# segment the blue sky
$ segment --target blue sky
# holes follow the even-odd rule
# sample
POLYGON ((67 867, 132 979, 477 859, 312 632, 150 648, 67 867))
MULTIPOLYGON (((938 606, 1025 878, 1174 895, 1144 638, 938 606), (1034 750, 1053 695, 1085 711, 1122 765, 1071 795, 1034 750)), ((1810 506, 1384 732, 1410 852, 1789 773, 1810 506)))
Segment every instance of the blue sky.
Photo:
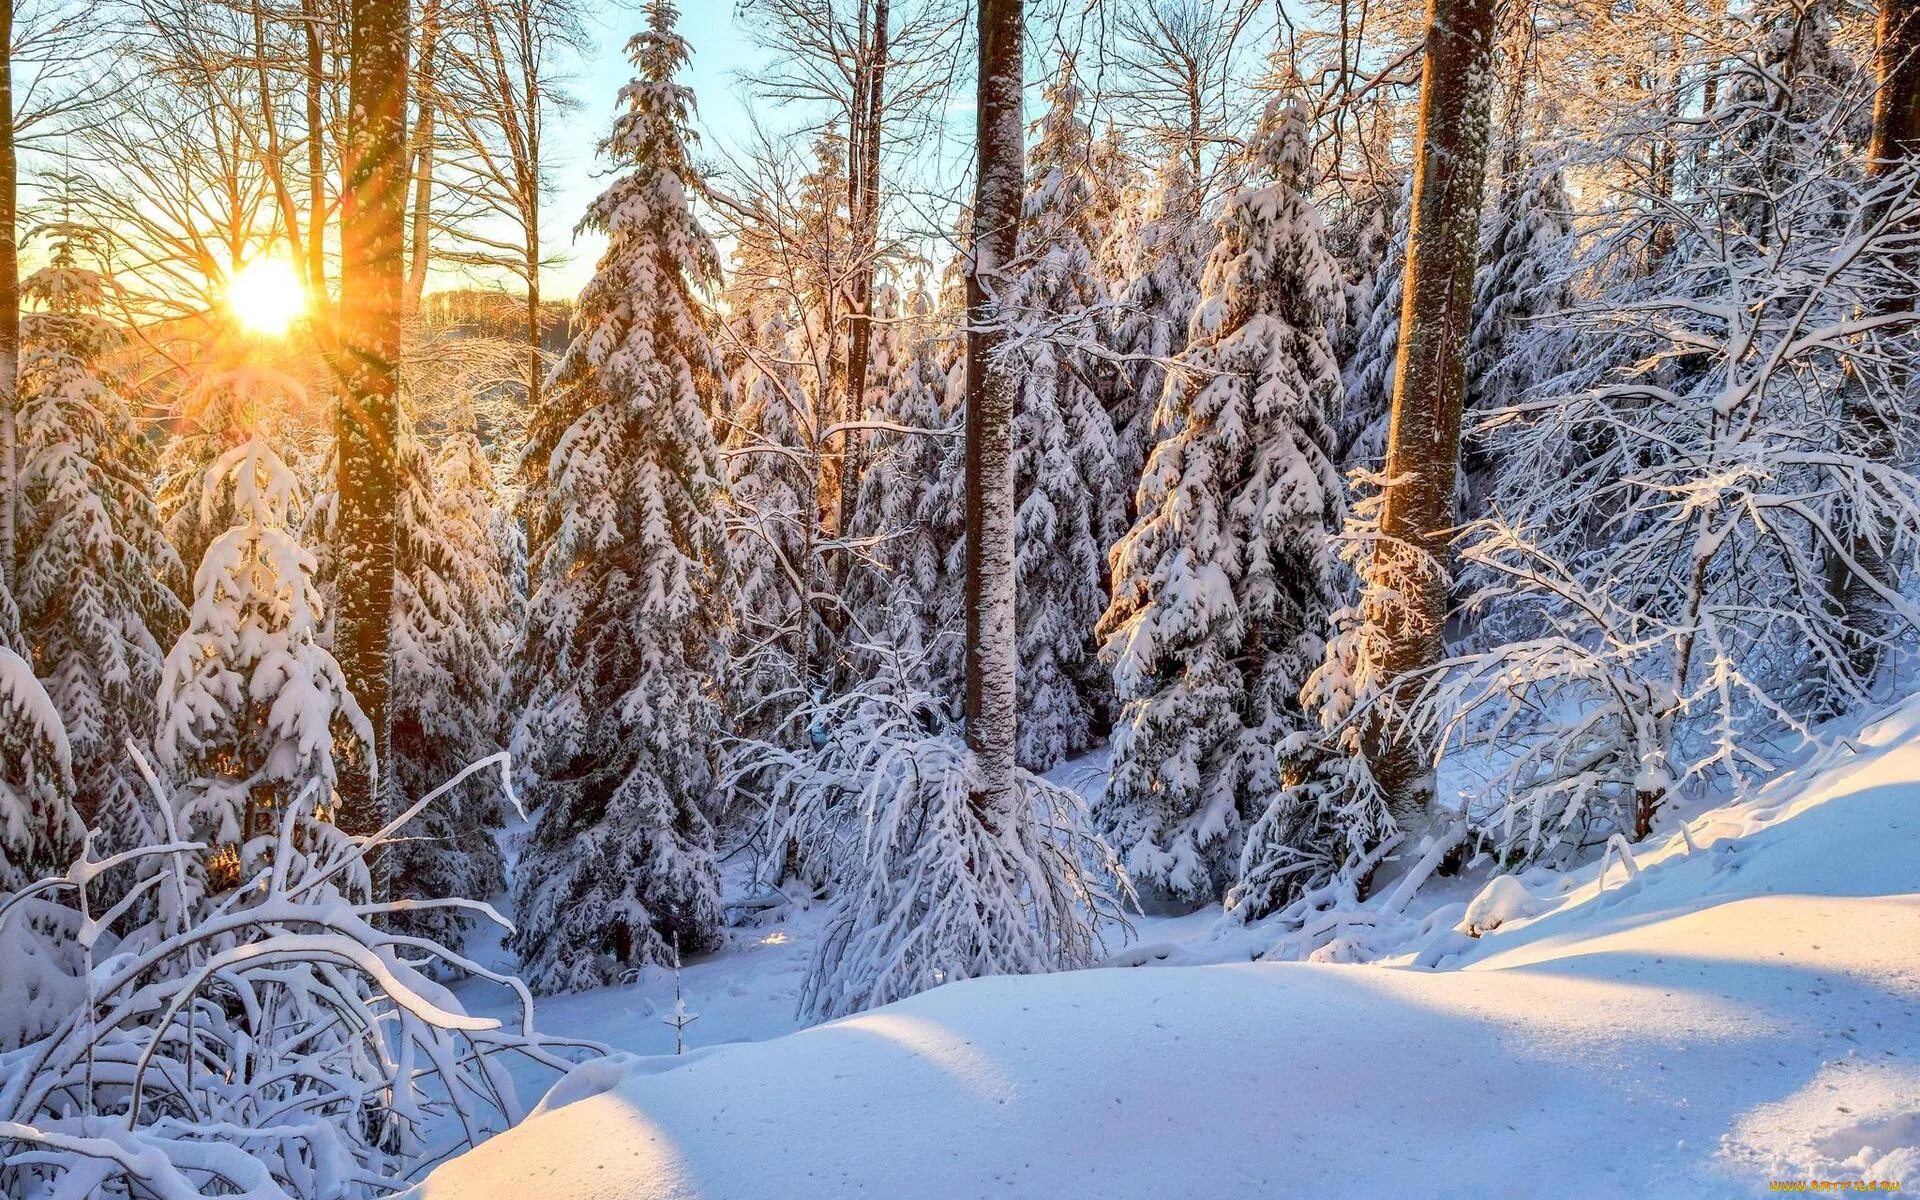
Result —
MULTIPOLYGON (((605 167, 594 150, 611 125, 618 90, 632 77, 624 52, 626 42, 645 20, 637 10, 618 4, 601 4, 588 14, 588 29, 594 43, 589 55, 570 72, 569 89, 579 101, 578 109, 564 114, 550 132, 553 194, 545 216, 549 252, 567 260, 544 274, 543 288, 556 297, 573 295, 590 275, 602 243, 590 234, 574 238, 573 230, 589 202, 606 186, 605 167)), ((762 61, 762 52, 734 26, 732 0, 687 0, 681 13, 679 31, 694 48, 691 69, 685 79, 696 92, 704 154, 712 155, 738 144, 749 128, 748 97, 738 76, 762 61)), ((788 123, 798 124, 797 113, 788 123)))

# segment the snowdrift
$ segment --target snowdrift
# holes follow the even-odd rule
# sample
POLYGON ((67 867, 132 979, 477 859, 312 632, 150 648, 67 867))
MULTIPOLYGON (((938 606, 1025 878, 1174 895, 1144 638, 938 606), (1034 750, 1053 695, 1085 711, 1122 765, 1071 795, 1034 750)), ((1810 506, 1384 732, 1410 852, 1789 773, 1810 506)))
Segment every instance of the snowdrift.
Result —
POLYGON ((1350 1195, 1425 1197, 1754 1197, 1775 1180, 1889 1180, 1920 1188, 1920 704, 1907 706, 1838 753, 1636 848, 1635 867, 1526 878, 1526 897, 1503 884, 1497 928, 1408 954, 1439 969, 1298 963, 1115 969, 958 983, 867 1014, 761 1043, 720 1045, 677 1058, 617 1056, 583 1066, 561 1081, 527 1123, 444 1166, 411 1194, 419 1200, 787 1200, 794 1197, 1222 1197, 1350 1195))

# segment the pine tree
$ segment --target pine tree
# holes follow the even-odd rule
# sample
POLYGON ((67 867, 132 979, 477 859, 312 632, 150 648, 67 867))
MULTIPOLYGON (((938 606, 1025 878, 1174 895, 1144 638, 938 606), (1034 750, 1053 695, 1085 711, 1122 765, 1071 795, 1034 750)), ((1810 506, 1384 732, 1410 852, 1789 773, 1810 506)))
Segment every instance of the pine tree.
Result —
POLYGON ((1363 306, 1354 315, 1351 356, 1342 364, 1345 398, 1344 415, 1340 423, 1339 460, 1345 466, 1377 468, 1384 461, 1399 339, 1412 200, 1412 178, 1402 188, 1400 203, 1392 218, 1390 239, 1363 306))
POLYGON ((1001 313, 1024 338, 1014 425, 1019 712, 1018 755, 1021 766, 1042 772, 1093 744, 1108 690, 1097 669, 1088 633, 1105 605, 1105 534, 1119 529, 1124 512, 1111 422, 1092 383, 1097 369, 1075 340, 1100 338, 1098 308, 1105 295, 1092 252, 1099 232, 1090 225, 1090 136, 1077 114, 1078 90, 1068 77, 1049 89, 1050 106, 1031 157, 1021 231, 1022 270, 1009 282, 1001 313))
POLYGON ((63 868, 78 853, 84 829, 71 800, 73 785, 70 748, 59 713, 30 666, 20 655, 0 644, 0 896, 63 868))
MULTIPOLYGON (((889 427, 870 434, 851 533, 871 541, 866 565, 849 580, 848 604, 864 637, 894 653, 911 672, 910 686, 934 695, 953 695, 954 676, 941 673, 941 630, 939 609, 943 570, 954 541, 953 521, 929 514, 949 444, 931 431, 948 428, 946 349, 932 318, 932 298, 917 289, 895 341, 912 343, 893 356, 885 395, 870 416, 889 427)), ((876 668, 869 654, 861 673, 871 677, 876 668)))
MULTIPOLYGON (((520 631, 510 563, 500 535, 502 505, 485 452, 472 432, 456 434, 432 465, 420 445, 404 438, 399 457, 403 487, 399 512, 393 642, 392 772, 397 798, 409 803, 502 747, 501 699, 506 668, 520 631)), ((500 825, 503 799, 494 780, 483 773, 423 810, 386 860, 396 899, 491 898, 506 884, 503 858, 492 831, 500 825)), ((472 916, 459 908, 432 908, 398 915, 397 927, 446 944, 456 944, 472 916)))
POLYGON ((237 523, 210 544, 197 569, 188 626, 165 657, 158 695, 158 723, 154 743, 160 767, 171 777, 182 832, 218 847, 207 873, 213 887, 237 883, 261 863, 284 807, 303 796, 321 812, 334 809, 335 745, 366 745, 372 734, 333 657, 323 646, 323 602, 315 582, 317 562, 295 536, 293 518, 299 503, 297 482, 277 454, 257 437, 221 456, 202 483, 209 494, 223 492, 237 523))
POLYGON ((1195 904, 1221 897, 1236 876, 1243 826, 1281 801, 1286 740, 1303 726, 1299 693, 1321 655, 1336 594, 1331 538, 1342 517, 1342 484, 1331 453, 1341 388, 1325 325, 1338 294, 1338 270, 1324 247, 1321 222, 1306 194, 1310 142, 1299 106, 1271 104, 1246 152, 1249 179, 1223 210, 1186 350, 1170 383, 1139 494, 1140 518, 1115 553, 1115 598, 1100 625, 1122 707, 1115 733, 1112 778, 1096 815, 1135 882, 1171 900, 1195 904))
POLYGON ((1133 274, 1125 287, 1121 315, 1114 328, 1113 349, 1130 358, 1108 413, 1116 433, 1116 469, 1127 493, 1125 511, 1129 524, 1134 518, 1133 487, 1151 450, 1151 429, 1168 378, 1165 363, 1184 350, 1193 310, 1199 299, 1199 282, 1210 247, 1212 226, 1202 218, 1199 192, 1187 169, 1185 154, 1169 154, 1156 180, 1144 220, 1134 239, 1133 274))
POLYGON ((185 615, 175 590, 183 572, 162 531, 158 510, 146 487, 151 465, 133 419, 103 361, 123 339, 100 314, 113 281, 78 260, 94 243, 93 231, 64 222, 43 230, 55 239, 50 265, 23 281, 22 295, 41 310, 25 316, 19 416, 22 500, 16 590, 24 641, 65 725, 72 752, 76 803, 83 820, 104 833, 103 851, 127 849, 154 840, 148 799, 125 748, 128 738, 144 739, 153 729, 164 648, 178 632, 185 615))
POLYGON ((690 54, 668 2, 652 0, 646 28, 627 47, 637 73, 602 151, 626 171, 590 207, 582 226, 606 234, 609 244, 578 303, 576 336, 554 372, 555 389, 530 429, 530 453, 548 464, 541 526, 552 535, 534 548, 537 584, 521 666, 532 682, 515 744, 542 809, 518 867, 513 900, 522 924, 510 942, 535 988, 554 991, 605 985, 640 963, 667 961, 674 940, 688 954, 712 949, 719 941, 719 879, 713 855, 713 748, 720 714, 711 686, 726 625, 717 599, 726 557, 720 513, 727 477, 706 416, 727 379, 697 292, 719 285, 718 251, 689 208, 703 186, 688 160, 692 91, 674 80, 690 54))
MULTIPOLYGON (((1467 389, 1465 408, 1470 413, 1484 413, 1517 404, 1556 367, 1548 358, 1553 341, 1548 335, 1548 321, 1574 302, 1568 279, 1572 243, 1571 206, 1558 164, 1539 148, 1504 187, 1482 233, 1481 266, 1476 278, 1474 316, 1466 353, 1467 389)), ((1468 436, 1463 448, 1462 473, 1465 516, 1479 516, 1496 466, 1482 440, 1468 436)))
POLYGON ((809 570, 815 563, 815 478, 802 456, 807 440, 800 430, 808 392, 793 362, 801 351, 784 314, 773 304, 749 298, 732 323, 729 336, 734 352, 729 376, 734 405, 719 425, 729 473, 728 545, 733 580, 725 703, 729 727, 744 737, 774 737, 792 733, 790 718, 800 711, 801 675, 811 673, 812 656, 822 648, 816 625, 801 601, 809 570))

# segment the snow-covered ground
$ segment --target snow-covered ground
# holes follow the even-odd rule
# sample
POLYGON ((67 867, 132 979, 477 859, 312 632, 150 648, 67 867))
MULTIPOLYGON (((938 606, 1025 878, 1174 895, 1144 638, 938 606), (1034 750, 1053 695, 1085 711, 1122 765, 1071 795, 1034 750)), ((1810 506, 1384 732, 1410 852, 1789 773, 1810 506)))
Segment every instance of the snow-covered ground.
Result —
MULTIPOLYGON (((1551 1197, 1754 1196, 1775 1180, 1920 1181, 1920 701, 1865 729, 1851 746, 1648 841, 1628 864, 1510 880, 1471 908, 1480 939, 1439 927, 1381 965, 1225 962, 961 982, 874 1012, 786 1035, 812 929, 806 915, 686 970, 692 1052, 672 1057, 672 976, 541 1005, 542 1028, 596 1038, 630 1052, 576 1070, 525 1124, 438 1170, 416 1193, 422 1199, 1085 1196, 1112 1198, 1326 1195, 1551 1197)), ((1181 950, 1147 962, 1246 956, 1252 933, 1215 934, 1205 917, 1148 924, 1142 939, 1181 950)), ((1465 898, 1441 888, 1431 912, 1457 919, 1465 898)))

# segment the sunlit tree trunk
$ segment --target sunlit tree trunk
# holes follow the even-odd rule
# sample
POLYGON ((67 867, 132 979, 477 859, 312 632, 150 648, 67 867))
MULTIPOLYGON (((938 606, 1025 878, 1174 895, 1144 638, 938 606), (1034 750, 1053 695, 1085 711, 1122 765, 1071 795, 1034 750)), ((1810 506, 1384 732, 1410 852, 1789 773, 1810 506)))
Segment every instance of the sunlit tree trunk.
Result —
POLYGON ((321 94, 326 86, 326 52, 321 34, 321 7, 318 0, 300 0, 300 18, 307 40, 307 291, 316 303, 326 302, 326 114, 321 109, 321 94))
POLYGON ((17 155, 15 143, 12 55, 13 7, 11 0, 0 0, 0 594, 11 590, 17 553, 18 450, 17 405, 19 358, 20 303, 17 236, 17 155))
MULTIPOLYGON (((1882 0, 1878 21, 1876 55, 1879 80, 1867 170, 1872 180, 1910 165, 1920 154, 1920 0, 1882 0)), ((1850 663, 1860 679, 1870 683, 1880 664, 1881 644, 1878 615, 1881 603, 1875 584, 1891 586, 1893 574, 1883 560, 1882 539, 1849 513, 1840 513, 1848 554, 1828 554, 1826 569, 1828 593, 1844 615, 1850 632, 1850 663), (1864 577, 1847 563, 1848 557, 1872 577, 1864 577)), ((1883 462, 1894 454, 1891 404, 1899 404, 1907 381, 1898 356, 1888 358, 1889 404, 1877 404, 1862 385, 1848 387, 1843 430, 1854 451, 1883 462)), ((1916 308, 1916 296, 1883 293, 1872 315, 1883 316, 1916 308)))
POLYGON ((1006 339, 995 297, 1007 284, 1006 269, 1014 258, 1023 187, 1022 0, 978 0, 979 21, 976 188, 971 243, 966 264, 968 310, 965 508, 966 540, 966 606, 965 656, 967 737, 981 768, 981 789, 973 801, 983 819, 996 827, 1013 816, 1015 773, 1015 495, 1012 432, 1015 383, 1012 365, 999 352, 1006 339))
MULTIPOLYGON (((857 421, 865 417, 862 410, 868 378, 881 194, 879 185, 881 127, 884 110, 890 0, 873 0, 869 28, 862 31, 868 46, 855 80, 849 163, 850 185, 850 217, 854 241, 850 290, 849 343, 846 395, 847 420, 857 421)), ((846 529, 858 488, 864 440, 849 431, 842 439, 846 447, 841 466, 839 529, 846 529)))
POLYGON ((305 109, 307 143, 309 203, 306 256, 309 293, 317 304, 326 301, 325 231, 327 226, 325 151, 326 126, 322 102, 325 80, 324 45, 321 30, 322 15, 317 0, 301 0, 306 52, 305 109))
POLYGON ((398 363, 402 331, 407 168, 406 113, 409 32, 406 6, 383 0, 352 0, 349 17, 349 103, 342 211, 341 320, 338 363, 342 375, 336 413, 339 513, 337 551, 339 591, 335 648, 348 685, 374 730, 374 763, 357 762, 342 776, 340 826, 351 834, 370 834, 385 822, 390 730, 388 703, 391 678, 389 643, 394 579, 398 363))
MULTIPOLYGON (((1472 315, 1479 221, 1487 150, 1496 6, 1493 0, 1430 0, 1401 325, 1388 437, 1387 482, 1372 574, 1391 586, 1376 589, 1367 615, 1385 646, 1379 665, 1399 701, 1406 702, 1419 684, 1414 674, 1438 662, 1444 653, 1444 626, 1449 590, 1449 531, 1453 524, 1465 375, 1465 352, 1472 315)), ((1433 779, 1420 750, 1393 722, 1376 717, 1364 731, 1365 756, 1399 827, 1417 830, 1431 807, 1433 779)))

